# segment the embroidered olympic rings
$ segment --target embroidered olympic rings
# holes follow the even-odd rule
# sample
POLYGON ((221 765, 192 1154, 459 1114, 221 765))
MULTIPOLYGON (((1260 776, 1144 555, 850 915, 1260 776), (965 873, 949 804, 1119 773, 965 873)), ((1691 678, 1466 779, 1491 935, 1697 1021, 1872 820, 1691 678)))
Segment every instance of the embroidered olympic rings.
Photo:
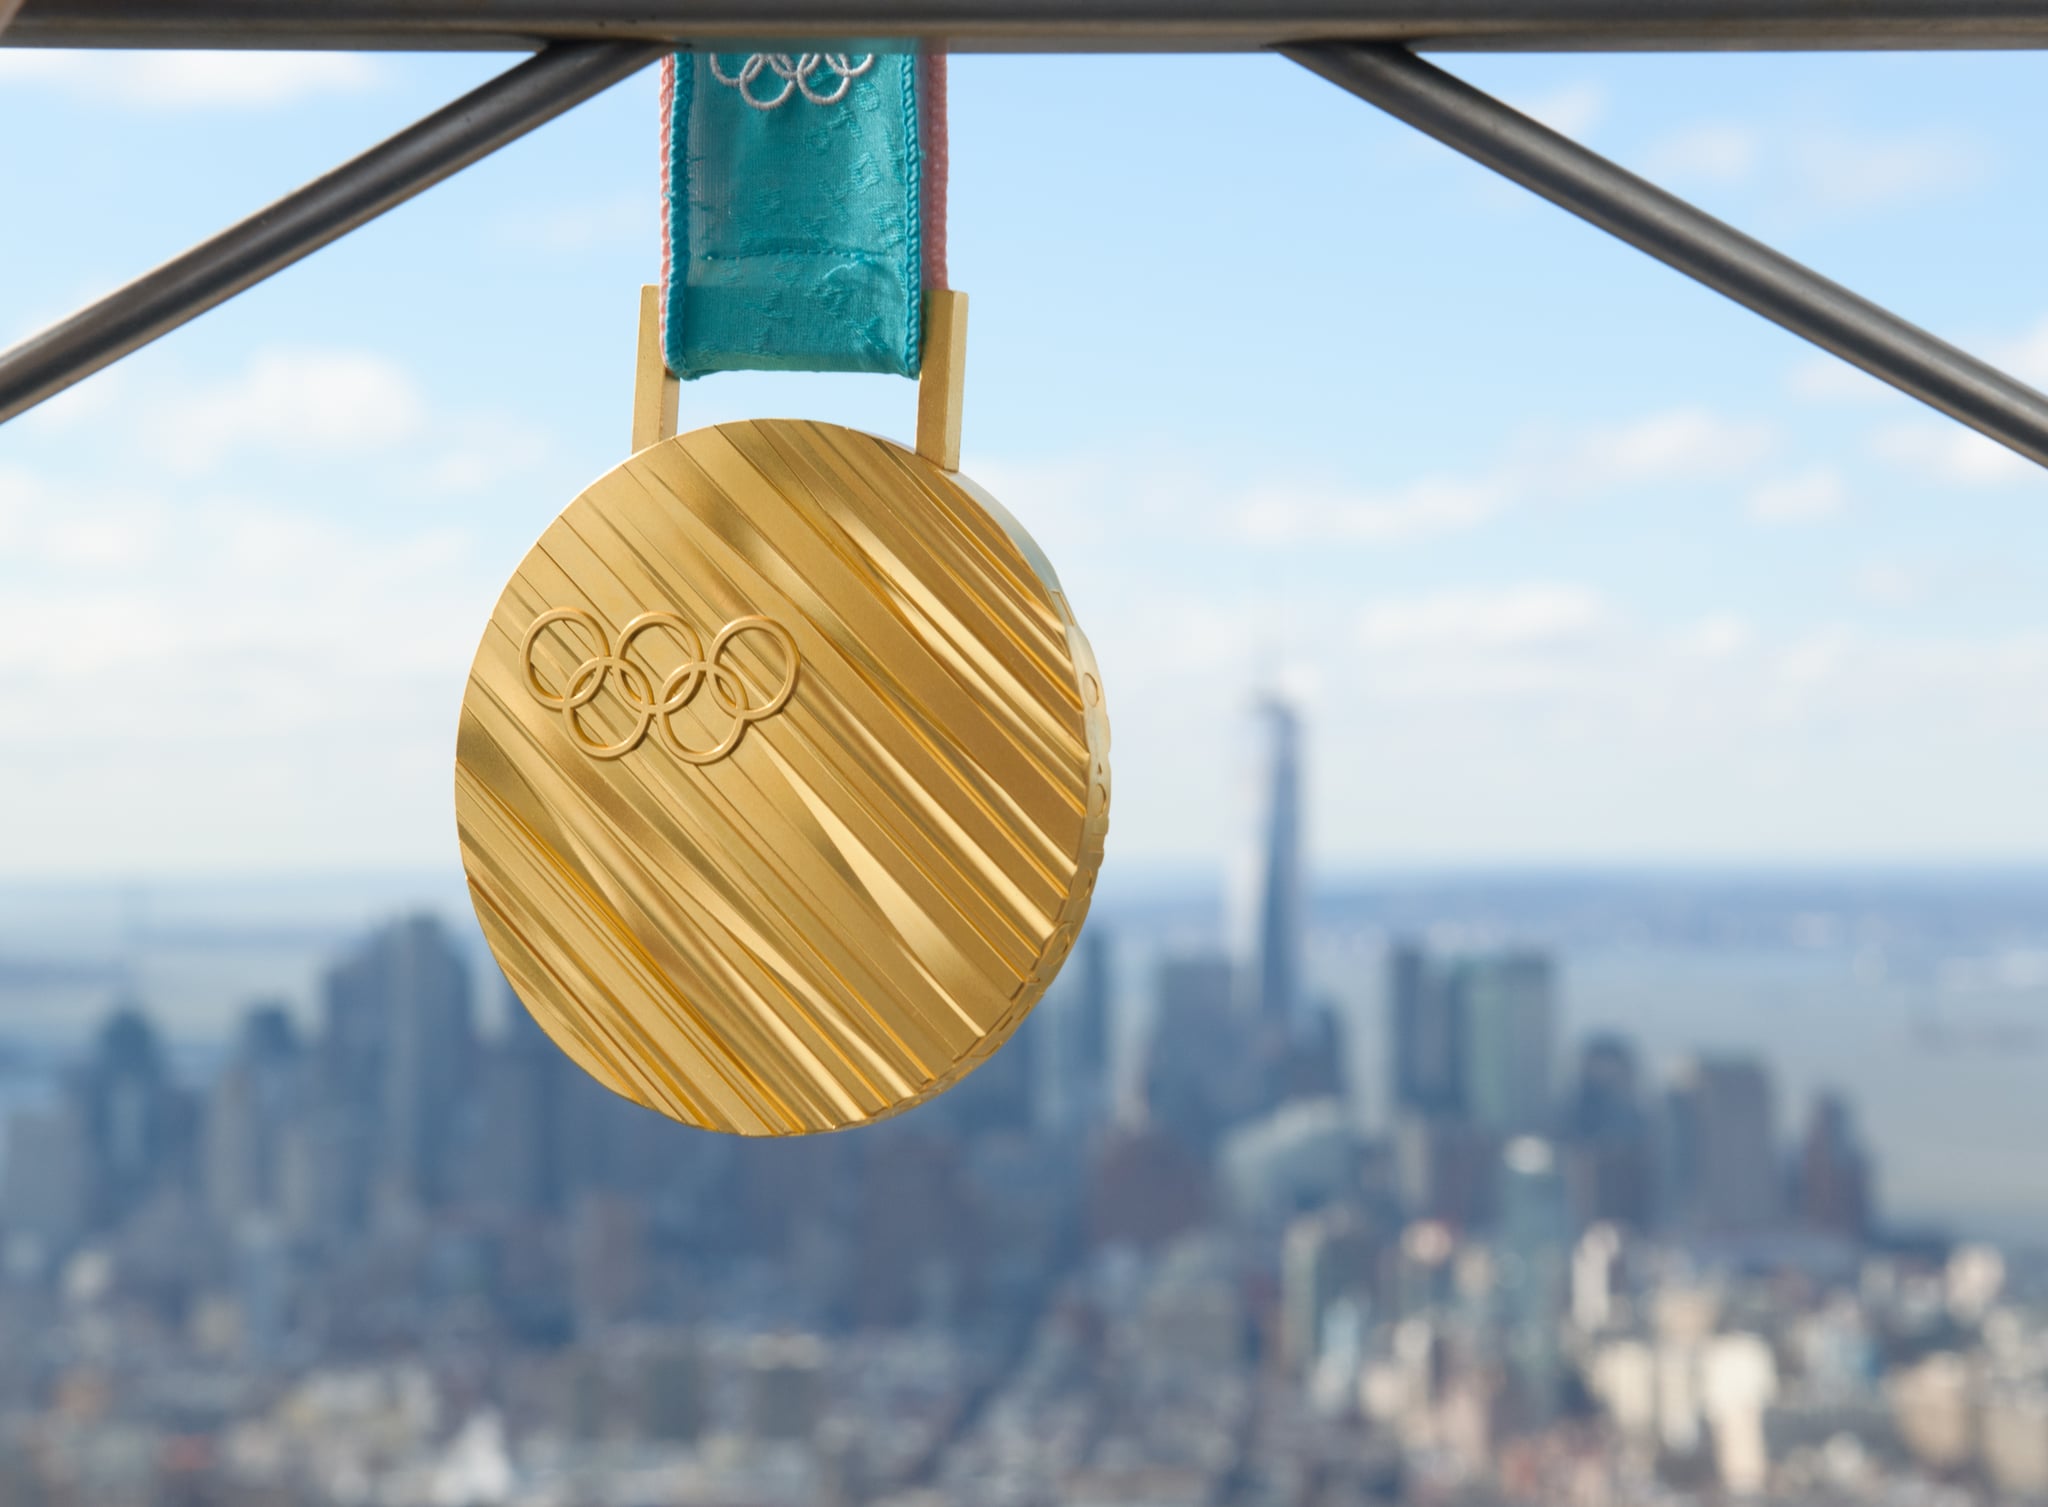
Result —
POLYGON ((710 72, 719 83, 736 89, 748 105, 763 112, 779 108, 798 92, 813 105, 833 105, 845 98, 853 80, 868 72, 874 66, 875 54, 863 55, 857 63, 850 54, 829 53, 781 54, 749 54, 736 76, 728 76, 721 68, 717 53, 709 57, 710 72), (783 82, 781 92, 768 100, 756 97, 752 86, 764 70, 783 82), (837 82, 825 92, 818 92, 811 80, 821 69, 833 76, 837 82))
POLYGON ((614 645, 594 615, 577 608, 559 608, 542 613, 527 630, 520 649, 521 674, 530 695, 542 706, 561 712, 571 737, 588 756, 602 760, 618 759, 638 746, 657 722, 669 752, 688 763, 701 766, 723 759, 737 747, 748 726, 780 711, 794 692, 799 662, 795 642, 788 630, 770 618, 751 614, 728 623, 716 635, 707 654, 696 628, 673 612, 647 611, 627 622, 614 645), (750 705, 747 685, 723 656, 737 635, 750 632, 766 634, 780 646, 784 666, 779 687, 762 705, 750 705), (533 657, 540 636, 556 623, 572 623, 589 635, 599 650, 578 665, 559 694, 545 688, 536 674, 533 657), (672 720, 706 684, 720 709, 732 719, 731 729, 719 743, 708 749, 689 748, 676 734, 672 720), (629 732, 615 743, 596 743, 587 737, 577 715, 593 702, 614 671, 618 676, 618 694, 635 720, 629 732), (664 679, 656 696, 652 672, 626 657, 638 635, 656 627, 670 632, 686 646, 687 660, 664 679))

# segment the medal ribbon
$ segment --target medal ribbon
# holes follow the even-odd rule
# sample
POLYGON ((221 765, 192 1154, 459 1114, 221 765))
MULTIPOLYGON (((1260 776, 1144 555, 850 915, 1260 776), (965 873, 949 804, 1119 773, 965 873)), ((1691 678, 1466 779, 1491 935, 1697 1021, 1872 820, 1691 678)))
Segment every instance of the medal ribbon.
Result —
POLYGON ((920 370, 922 293, 945 285, 945 57, 898 53, 678 54, 664 65, 664 352, 669 369, 685 380, 725 370, 852 371, 916 376, 920 370))

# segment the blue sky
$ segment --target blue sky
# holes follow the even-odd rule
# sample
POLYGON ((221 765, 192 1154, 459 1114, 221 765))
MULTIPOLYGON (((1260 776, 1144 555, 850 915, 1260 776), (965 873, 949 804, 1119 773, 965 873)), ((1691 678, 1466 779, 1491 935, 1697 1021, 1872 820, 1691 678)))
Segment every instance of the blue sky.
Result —
MULTIPOLYGON (((1055 559, 1104 667, 1116 739, 1115 866, 1221 861, 1243 825, 1240 713, 1262 680, 1293 688, 1310 710, 1317 866, 1522 862, 2034 860, 2048 855, 2048 490, 2038 473, 1276 58, 966 58, 954 62, 952 269, 973 298, 965 457, 1055 559)), ((0 872, 85 874, 449 864, 454 710, 483 616, 531 538, 625 447, 636 292, 658 261, 655 112, 650 71, 0 433, 0 872)), ((2041 61, 2020 55, 1454 58, 1449 66, 1934 330, 2048 384, 2048 160, 2028 146, 2048 125, 2041 61)), ((500 57, 0 55, 0 341, 24 335, 507 66, 500 57)), ((892 379, 727 376, 685 388, 684 424, 790 412, 906 435, 915 395, 892 379)))

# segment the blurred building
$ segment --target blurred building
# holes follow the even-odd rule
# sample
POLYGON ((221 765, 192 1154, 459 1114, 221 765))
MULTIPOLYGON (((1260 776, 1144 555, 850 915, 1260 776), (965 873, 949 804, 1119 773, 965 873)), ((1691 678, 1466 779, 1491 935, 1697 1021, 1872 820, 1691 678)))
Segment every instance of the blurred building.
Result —
POLYGON ((541 1215, 561 1209, 570 1190, 573 1164, 568 1107, 579 1069, 546 1034, 508 988, 503 1032, 482 1056, 482 1132, 477 1141, 475 1198, 485 1205, 516 1214, 541 1215))
POLYGON ((610 1193, 594 1192, 582 1195, 575 1204, 570 1231, 572 1300, 578 1336, 602 1336, 610 1327, 638 1316, 646 1297, 648 1284, 647 1211, 641 1202, 610 1193))
POLYGON ((1169 955, 1157 964, 1155 1001, 1143 1062, 1143 1089, 1147 1123, 1174 1139, 1205 1163, 1224 1132, 1260 1111, 1265 1095, 1254 1019, 1239 1007, 1235 989, 1237 974, 1229 959, 1221 954, 1169 955))
POLYGON ((305 1060, 296 1028, 283 1005, 266 1004, 254 1007, 245 1015, 232 1055, 215 1080, 207 1100, 203 1141, 203 1176, 207 1206, 215 1218, 231 1229, 251 1220, 281 1217, 285 1212, 287 1183, 286 1147, 293 1125, 304 1109, 305 1060))
POLYGON ((710 1418, 711 1386, 703 1351, 694 1336, 658 1333, 642 1337, 625 1351, 634 1373, 634 1406, 640 1438, 670 1443, 694 1441, 702 1433, 710 1418))
POLYGON ((379 1200, 402 1212, 437 1208, 452 1194, 459 1162, 457 1137, 474 1097, 477 1053, 467 968, 451 937, 436 919, 424 915, 405 918, 377 931, 331 967, 322 983, 323 1032, 315 1076, 316 1115, 307 1130, 308 1216, 321 1234, 332 1236, 362 1229, 379 1200))
POLYGON ((1111 1105, 1111 1037, 1113 998, 1113 943, 1107 927, 1098 920, 1085 926, 1068 961, 1034 1014, 1043 1016, 1045 1041, 1034 1065, 1037 1071, 1035 1125, 1062 1132, 1081 1131, 1100 1124, 1107 1116, 1111 1105))
POLYGON ((1178 1138, 1157 1127, 1114 1128, 1104 1139, 1094 1156, 1087 1200, 1088 1235, 1091 1245, 1155 1248, 1200 1225, 1208 1218, 1210 1202, 1208 1167, 1178 1138))
POLYGON ((1583 1226, 1609 1220, 1638 1232, 1648 1229, 1655 1216, 1657 1164, 1650 1120, 1644 1107, 1634 1047, 1624 1038, 1608 1033, 1589 1037, 1582 1047, 1577 1075, 1561 1116, 1561 1153, 1577 1219, 1583 1226))
POLYGON ((6 1121, 5 1159, 0 1168, 0 1224, 11 1237, 28 1242, 23 1256, 40 1266, 65 1253, 71 1245, 88 1232, 93 1211, 91 1149, 81 1106, 68 1096, 45 1108, 15 1111, 6 1121))
POLYGON ((1462 1115, 1481 1128, 1503 1136, 1547 1133, 1554 1109, 1552 1071, 1556 1007, 1554 963, 1546 954, 1525 949, 1462 957, 1450 971, 1449 986, 1459 1018, 1463 1061, 1462 1115))
POLYGON ((438 1208, 456 1193, 460 1132, 475 1093, 477 1052, 468 970, 446 930, 433 918, 415 916, 373 938, 366 960, 380 977, 390 1046, 383 1106, 387 1139, 384 1154, 385 1188, 390 1195, 415 1208, 438 1208))
POLYGON ((1419 943, 1404 940, 1389 951, 1387 969, 1389 1089, 1395 1115, 1455 1119, 1463 1114, 1464 1062, 1460 1016, 1439 965, 1419 943))
POLYGON ((1256 757, 1251 778, 1256 814, 1250 857, 1237 894, 1239 949, 1247 964, 1245 980, 1254 1014, 1292 1028, 1306 1007, 1306 897, 1303 840, 1302 724, 1298 711, 1277 696, 1267 696, 1254 707, 1256 757))
POLYGON ((1382 1245, 1369 1225, 1355 1211, 1339 1209, 1299 1218, 1287 1227, 1281 1251, 1282 1354, 1289 1365, 1305 1375, 1323 1355, 1329 1325, 1340 1304, 1348 1304, 1362 1311, 1370 1309, 1382 1245))
POLYGON ((1503 1151, 1499 1187, 1499 1210, 1494 1244, 1499 1255, 1496 1289, 1509 1383, 1506 1407, 1519 1427, 1544 1426, 1560 1412, 1564 1379, 1563 1326, 1569 1295, 1573 1218, 1563 1172, 1553 1143, 1533 1135, 1511 1138, 1503 1151))
POLYGON ((1556 1016, 1554 965, 1547 954, 1522 948, 1437 958, 1412 941, 1392 947, 1387 962, 1387 1024, 1397 1163, 1403 1199, 1413 1213, 1469 1229, 1485 1225, 1494 1217, 1502 1147, 1513 1135, 1550 1134, 1557 1116, 1551 1072, 1556 1016))
POLYGON ((1710 1425, 1715 1468, 1722 1485, 1732 1496, 1758 1496, 1768 1483, 1770 1459, 1764 1425, 1765 1411, 1778 1393, 1778 1372, 1771 1344, 1757 1334, 1740 1332, 1716 1335, 1705 1345, 1700 1372, 1700 1412, 1710 1425))
POLYGON ((1871 1220, 1870 1166, 1855 1132, 1852 1113, 1846 1100, 1837 1093, 1821 1093, 1815 1097, 1805 1139, 1800 1149, 1796 1169, 1797 1213, 1802 1225, 1859 1241, 1869 1232, 1871 1220))
POLYGON ((136 1211, 152 1194, 183 1171, 196 1116, 185 1096, 171 1082, 160 1038, 138 1006, 129 1004, 119 1007, 102 1028, 75 1085, 86 1141, 90 1216, 94 1229, 112 1228, 136 1211))
POLYGON ((2038 1378, 2011 1381, 1989 1389, 1981 1410, 1980 1449, 1985 1473, 1995 1487, 2008 1498, 2038 1502, 2048 1497, 2048 1385, 2038 1378))
POLYGON ((812 1335, 762 1335, 753 1342, 747 1354, 749 1432, 755 1439, 767 1441, 807 1441, 814 1436, 824 1405, 826 1347, 820 1339, 812 1335))
POLYGON ((1891 1373, 1887 1389, 1899 1435, 1915 1459, 1938 1472, 1949 1473, 1968 1465, 1977 1451, 1979 1435, 1978 1378, 1970 1360, 1952 1351, 1936 1351, 1891 1373))
POLYGON ((1354 1193, 1358 1185, 1359 1135, 1345 1106, 1335 1098, 1296 1100, 1282 1105, 1269 1115, 1234 1129, 1218 1152, 1218 1178, 1226 1210, 1240 1223, 1277 1230, 1298 1215, 1324 1208, 1354 1193))
POLYGON ((1397 1185, 1402 1206, 1417 1218, 1441 1221, 1466 1232, 1490 1225, 1495 1212, 1501 1143, 1497 1136, 1460 1118, 1416 1118, 1404 1119, 1396 1128, 1394 1143, 1397 1185))
POLYGON ((1782 1215, 1781 1172, 1775 1125, 1775 1095, 1768 1071, 1758 1059, 1744 1056, 1708 1056, 1688 1060, 1678 1067, 1668 1097, 1666 1191, 1674 1219, 1684 1228, 1715 1234, 1754 1232, 1772 1227, 1782 1215))

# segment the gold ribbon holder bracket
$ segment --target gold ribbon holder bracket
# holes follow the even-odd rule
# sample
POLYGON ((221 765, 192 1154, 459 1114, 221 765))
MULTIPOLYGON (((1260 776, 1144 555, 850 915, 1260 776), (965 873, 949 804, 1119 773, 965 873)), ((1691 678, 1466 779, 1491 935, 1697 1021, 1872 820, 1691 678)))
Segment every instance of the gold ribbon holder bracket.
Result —
MULTIPOLYGON (((918 396, 915 452, 947 472, 959 471, 968 308, 967 294, 953 290, 930 290, 923 295, 923 347, 918 396)), ((661 330, 661 289, 651 284, 641 288, 631 448, 633 454, 676 435, 681 383, 666 367, 661 330)))

